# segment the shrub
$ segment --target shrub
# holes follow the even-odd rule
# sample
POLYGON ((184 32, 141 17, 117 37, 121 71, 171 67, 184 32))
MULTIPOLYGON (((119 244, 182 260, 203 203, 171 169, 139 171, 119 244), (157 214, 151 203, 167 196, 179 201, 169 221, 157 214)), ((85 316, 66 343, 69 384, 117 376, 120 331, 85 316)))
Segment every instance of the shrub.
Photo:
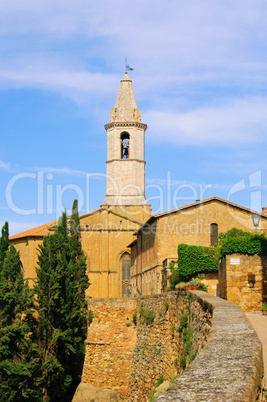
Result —
POLYGON ((172 268, 172 273, 170 277, 169 276, 170 280, 170 284, 172 289, 174 289, 176 284, 180 282, 179 273, 179 272, 178 268, 172 268))
POLYGON ((260 309, 260 311, 267 310, 267 303, 263 303, 260 309))
POLYGON ((135 326, 137 325, 137 311, 134 311, 132 320, 135 326))
POLYGON ((180 318, 180 328, 182 329, 187 327, 188 323, 188 316, 187 314, 183 314, 180 318))
POLYGON ((207 292, 208 292, 208 285, 205 285, 205 284, 201 282, 200 284, 199 282, 199 290, 201 290, 207 292))
POLYGON ((89 324, 90 326, 93 321, 94 316, 92 310, 90 309, 88 313, 88 318, 87 316, 89 324))
MULTIPOLYGON (((218 247, 205 247, 188 245, 184 244, 180 244, 178 247, 178 273, 180 281, 187 281, 197 274, 199 273, 218 272, 218 264, 220 256, 219 249, 218 247)), ((176 272, 174 277, 178 276, 176 272)), ((174 272, 172 272, 173 277, 174 272)))
POLYGON ((186 357, 183 355, 180 359, 180 368, 184 370, 186 367, 186 357))
POLYGON ((155 395, 156 391, 154 388, 151 392, 151 394, 149 396, 149 400, 150 402, 154 402, 158 399, 157 398, 155 395))
POLYGON ((155 312, 153 310, 145 309, 144 307, 140 306, 139 312, 140 316, 143 320, 146 325, 151 325, 153 322, 155 318, 155 312))
POLYGON ((225 233, 220 234, 219 238, 220 254, 221 258, 227 254, 241 254, 256 255, 254 254, 263 255, 267 255, 267 239, 264 233, 260 234, 243 231, 237 228, 233 228, 225 233))
POLYGON ((157 387, 161 385, 164 381, 164 376, 165 375, 161 374, 157 383, 157 387))

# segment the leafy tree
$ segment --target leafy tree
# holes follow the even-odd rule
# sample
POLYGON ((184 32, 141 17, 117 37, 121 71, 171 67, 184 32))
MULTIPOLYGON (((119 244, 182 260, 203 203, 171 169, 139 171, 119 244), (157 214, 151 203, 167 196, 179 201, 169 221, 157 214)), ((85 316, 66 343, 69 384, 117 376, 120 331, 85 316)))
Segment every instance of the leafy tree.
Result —
POLYGON ((39 252, 37 274, 37 283, 35 287, 39 309, 39 316, 38 339, 40 349, 42 353, 43 389, 43 401, 70 400, 76 387, 79 383, 84 355, 84 341, 86 337, 86 312, 85 291, 89 284, 86 272, 86 258, 83 253, 80 241, 80 234, 73 231, 68 236, 67 218, 64 212, 53 235, 44 238, 43 244, 39 246, 39 252))
POLYGON ((40 365, 40 354, 34 336, 34 331, 33 329, 36 325, 36 312, 33 307, 33 294, 30 290, 27 283, 24 283, 19 254, 12 245, 6 254, 0 274, 0 392, 2 400, 14 401, 27 400, 42 400, 39 383, 41 378, 40 365))

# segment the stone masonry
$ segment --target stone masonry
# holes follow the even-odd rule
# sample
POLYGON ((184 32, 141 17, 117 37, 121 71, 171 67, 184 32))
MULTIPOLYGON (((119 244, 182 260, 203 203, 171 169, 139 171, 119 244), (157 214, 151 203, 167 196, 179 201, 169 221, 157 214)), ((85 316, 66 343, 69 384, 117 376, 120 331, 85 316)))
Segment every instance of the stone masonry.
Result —
MULTIPOLYGON (((189 324, 191 328, 192 338, 192 359, 196 356, 199 349, 205 345, 207 340, 211 322, 211 315, 209 309, 205 310, 197 303, 188 297, 188 292, 170 293, 152 297, 143 297, 139 299, 137 308, 138 314, 137 340, 133 355, 133 362, 130 380, 126 398, 127 402, 134 401, 143 402, 148 401, 151 394, 156 387, 160 378, 171 382, 184 371, 180 366, 180 360, 184 352, 183 334, 180 330, 180 319, 182 315, 188 315, 189 324), (144 323, 140 314, 140 307, 146 310, 154 311, 155 317, 151 326, 144 323)), ((187 360, 187 366, 189 363, 189 356, 187 360)))
POLYGON ((265 401, 263 394, 263 365, 262 346, 255 331, 250 324, 240 307, 219 298, 200 291, 192 292, 197 301, 206 309, 209 305, 212 310, 212 324, 207 344, 204 349, 200 351, 197 357, 184 373, 175 380, 168 390, 157 399, 158 402, 168 402, 172 401, 183 402, 190 402, 194 401, 203 402, 230 402, 239 401, 246 402, 265 401))
POLYGON ((187 298, 187 292, 171 293, 155 296, 124 300, 120 299, 88 299, 88 309, 92 311, 94 316, 93 321, 88 328, 88 335, 86 345, 86 353, 82 378, 82 382, 104 389, 111 389, 120 393, 128 401, 146 401, 162 375, 169 382, 182 372, 179 362, 184 350, 184 345, 182 340, 183 334, 179 332, 180 318, 182 314, 188 314, 189 324, 192 330, 192 354, 196 355, 199 349, 206 344, 211 322, 211 311, 203 309, 199 303, 187 298), (148 325, 144 322, 140 313, 140 307, 146 310, 151 310, 155 316, 153 322, 148 325), (133 322, 133 315, 136 311, 137 317, 137 327, 133 322))
POLYGON ((107 388, 116 391, 125 396, 127 391, 132 363, 133 350, 136 343, 136 328, 132 321, 133 314, 136 309, 136 300, 130 299, 88 299, 88 310, 91 310, 93 314, 93 321, 88 328, 88 332, 86 346, 86 353, 82 377, 82 383, 88 383, 96 387, 107 388))
POLYGON ((238 305, 240 305, 244 312, 259 311, 262 302, 267 300, 267 256, 257 256, 259 255, 250 256, 242 254, 235 254, 231 255, 228 255, 222 259, 219 265, 219 296, 238 305))
POLYGON ((89 326, 85 361, 82 379, 82 383, 98 387, 106 393, 109 388, 123 395, 125 401, 148 401, 160 377, 174 381, 174 376, 178 374, 177 378, 167 391, 158 398, 159 402, 175 401, 230 402, 236 401, 249 402, 263 401, 263 369, 262 346, 257 336, 240 307, 201 291, 175 292, 125 301, 117 299, 88 300, 88 308, 94 312, 93 323, 89 326), (196 358, 183 372, 178 363, 184 347, 179 330, 181 314, 189 313, 189 319, 192 335, 192 349, 196 358), (154 316, 153 322, 146 324, 140 314, 140 307, 147 310, 153 310, 154 316), (137 327, 130 321, 137 310, 137 327))

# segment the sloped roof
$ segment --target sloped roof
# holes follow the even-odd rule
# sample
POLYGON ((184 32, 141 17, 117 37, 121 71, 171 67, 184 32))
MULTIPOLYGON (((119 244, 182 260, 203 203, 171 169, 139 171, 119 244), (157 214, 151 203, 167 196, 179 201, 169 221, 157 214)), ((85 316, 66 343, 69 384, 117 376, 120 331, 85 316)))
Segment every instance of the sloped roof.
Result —
POLYGON ((43 237, 49 234, 51 229, 57 224, 57 220, 54 221, 37 227, 36 227, 20 233, 9 237, 9 239, 10 241, 15 240, 26 237, 43 237))
POLYGON ((141 112, 138 110, 133 91, 132 82, 125 71, 125 76, 121 81, 120 86, 117 97, 116 102, 110 113, 110 123, 119 122, 135 122, 141 123, 141 112))
POLYGON ((149 218, 147 222, 135 233, 136 235, 141 232, 143 228, 148 227, 148 225, 157 219, 174 213, 179 213, 183 211, 191 208, 195 208, 201 205, 216 201, 225 204, 232 206, 233 208, 237 208, 246 212, 250 214, 254 214, 259 216, 262 218, 267 219, 267 216, 257 211, 252 210, 248 208, 232 202, 228 200, 225 200, 221 198, 216 196, 213 196, 206 199, 197 201, 177 208, 172 210, 153 215, 149 218))
MULTIPOLYGON (((9 237, 10 241, 24 238, 33 237, 42 237, 46 236, 54 230, 59 220, 55 220, 55 221, 36 227, 20 233, 9 237)), ((142 223, 138 221, 134 220, 116 212, 111 209, 105 208, 101 208, 94 210, 82 215, 80 215, 80 221, 85 218, 89 216, 91 216, 106 211, 120 217, 121 218, 129 221, 137 225, 142 226, 142 223)), ((71 218, 67 215, 67 219, 71 218)))

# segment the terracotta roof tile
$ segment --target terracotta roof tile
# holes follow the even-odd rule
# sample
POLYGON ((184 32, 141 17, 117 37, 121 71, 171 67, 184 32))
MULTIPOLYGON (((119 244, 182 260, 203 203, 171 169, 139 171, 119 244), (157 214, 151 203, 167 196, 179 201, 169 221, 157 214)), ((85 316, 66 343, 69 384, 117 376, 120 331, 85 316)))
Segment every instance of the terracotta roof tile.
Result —
POLYGON ((26 237, 37 236, 45 236, 49 234, 50 233, 49 228, 51 228, 56 225, 57 221, 56 219, 55 221, 36 227, 20 233, 9 237, 9 239, 10 241, 26 237))

